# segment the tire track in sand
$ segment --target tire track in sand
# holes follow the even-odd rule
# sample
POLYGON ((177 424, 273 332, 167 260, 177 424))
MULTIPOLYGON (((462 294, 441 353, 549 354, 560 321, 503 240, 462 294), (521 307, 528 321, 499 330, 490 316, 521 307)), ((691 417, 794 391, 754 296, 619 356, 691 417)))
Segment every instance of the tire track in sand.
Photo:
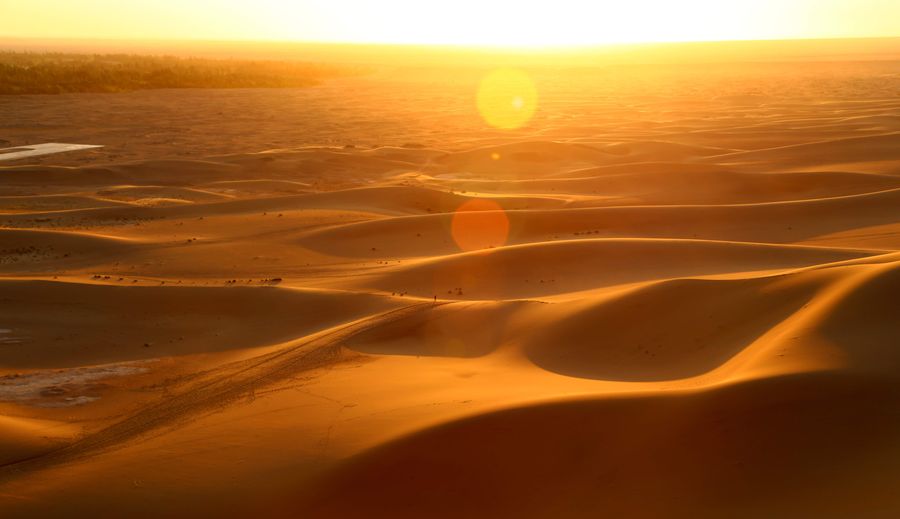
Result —
POLYGON ((303 339, 282 349, 255 357, 227 364, 207 373, 128 417, 59 449, 32 457, 4 464, 0 468, 0 481, 31 471, 42 469, 87 457, 116 447, 129 441, 166 427, 172 427, 203 414, 215 411, 243 398, 257 390, 301 372, 329 365, 341 360, 341 344, 347 339, 359 333, 448 303, 433 303, 429 302, 410 305, 367 317, 320 332, 315 337, 303 339))

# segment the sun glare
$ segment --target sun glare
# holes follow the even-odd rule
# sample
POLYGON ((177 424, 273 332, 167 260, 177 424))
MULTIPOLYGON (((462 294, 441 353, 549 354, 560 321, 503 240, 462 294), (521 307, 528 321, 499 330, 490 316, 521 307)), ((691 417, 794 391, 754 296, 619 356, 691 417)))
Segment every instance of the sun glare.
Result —
POLYGON ((472 251, 504 246, 508 238, 510 222, 505 212, 499 204, 491 200, 475 198, 464 203, 454 212, 451 223, 451 234, 458 247, 463 251, 472 251))
MULTIPOLYGON (((266 11, 279 14, 262 23, 280 39, 309 39, 369 43, 441 44, 483 46, 542 47, 596 45, 622 43, 854 36, 851 31, 885 35, 897 31, 897 25, 872 14, 876 11, 883 14, 888 0, 648 0, 615 0, 489 0, 424 1, 420 0, 384 0, 380 2, 345 0, 310 0, 302 1, 260 0, 256 6, 262 17, 266 11)), ((900 6, 892 7, 900 16, 900 6)))
MULTIPOLYGON (((362 2, 354 6, 354 15, 343 19, 334 29, 348 32, 347 41, 401 43, 528 47, 571 46, 616 43, 771 37, 783 28, 778 25, 758 23, 761 12, 765 12, 765 0, 755 2, 708 0, 633 0, 629 2, 569 0, 541 1, 515 0, 457 0, 453 2, 423 2, 419 0, 388 0, 384 2, 362 2)), ((286 10, 296 13, 298 19, 312 7, 323 18, 332 18, 332 7, 315 2, 300 2, 286 10)), ((780 10, 788 14, 796 9, 783 1, 780 10)))
POLYGON ((544 47, 618 43, 758 39, 896 36, 900 33, 900 1, 887 0, 632 0, 625 2, 609 0, 457 0, 453 1, 391 0, 260 0, 251 3, 243 0, 133 0, 124 3, 105 0, 33 0, 7 3, 0 11, 0 36, 131 38, 309 41, 367 43, 437 44, 544 47))
POLYGON ((515 69, 499 69, 489 74, 481 81, 477 95, 477 108, 483 119, 491 126, 502 129, 514 129, 521 128, 529 122, 537 109, 538 97, 537 89, 528 74, 523 71, 515 69))

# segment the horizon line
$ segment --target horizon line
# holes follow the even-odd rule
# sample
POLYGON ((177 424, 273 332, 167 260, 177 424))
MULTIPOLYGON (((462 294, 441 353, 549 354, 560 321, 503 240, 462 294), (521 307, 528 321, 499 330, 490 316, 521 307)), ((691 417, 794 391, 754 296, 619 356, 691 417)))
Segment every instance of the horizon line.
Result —
POLYGON ((826 41, 831 42, 873 40, 900 40, 900 35, 883 36, 823 37, 794 37, 751 39, 689 40, 673 40, 639 41, 556 44, 539 45, 535 44, 460 43, 438 42, 399 42, 365 41, 311 40, 254 39, 177 38, 150 37, 142 38, 120 38, 112 37, 104 38, 84 36, 10 36, 0 35, 0 43, 13 40, 20 41, 88 42, 131 43, 150 43, 269 44, 351 47, 435 48, 463 50, 504 50, 508 51, 523 50, 531 51, 552 50, 587 50, 611 47, 630 47, 674 45, 744 43, 811 42, 826 41))

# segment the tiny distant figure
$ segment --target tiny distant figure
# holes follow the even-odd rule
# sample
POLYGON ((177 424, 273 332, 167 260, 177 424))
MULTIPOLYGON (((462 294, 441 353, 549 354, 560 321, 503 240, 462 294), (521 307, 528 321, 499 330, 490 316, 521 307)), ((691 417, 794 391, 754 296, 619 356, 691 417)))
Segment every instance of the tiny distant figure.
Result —
POLYGON ((433 299, 434 303, 432 304, 436 305, 437 300, 437 296, 435 294, 434 297, 434 301, 433 299))

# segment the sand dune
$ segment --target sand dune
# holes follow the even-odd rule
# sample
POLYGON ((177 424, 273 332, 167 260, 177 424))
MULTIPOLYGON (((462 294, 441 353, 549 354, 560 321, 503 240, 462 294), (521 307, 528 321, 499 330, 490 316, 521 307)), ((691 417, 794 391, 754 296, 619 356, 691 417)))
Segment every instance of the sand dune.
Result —
POLYGON ((396 304, 381 297, 263 286, 204 287, 152 286, 135 286, 62 282, 5 280, 0 284, 3 290, 4 326, 27 338, 26 344, 6 353, 3 364, 6 369, 88 365, 265 346, 304 336, 315 331, 396 304))
MULTIPOLYGON (((848 138, 755 151, 722 155, 708 160, 714 160, 720 164, 757 164, 761 163, 778 164, 780 169, 793 168, 813 165, 819 167, 846 164, 858 164, 862 162, 877 163, 883 161, 900 161, 900 133, 890 133, 884 135, 848 138)), ((897 163, 886 166, 889 172, 897 172, 897 163)), ((866 167, 863 171, 872 169, 866 167)))
POLYGON ((390 510, 398 517, 477 515, 507 517, 591 516, 609 514, 633 517, 680 517, 726 515, 746 518, 769 514, 788 516, 811 513, 819 517, 845 517, 860 502, 877 502, 886 509, 898 506, 889 482, 896 479, 896 450, 891 443, 900 428, 892 403, 883 396, 891 384, 838 375, 788 377, 734 385, 694 393, 539 404, 464 419, 397 440, 352 461, 318 489, 310 505, 287 507, 294 514, 344 518, 369 516, 372 510, 390 510), (352 499, 346 497, 347 488, 356 490, 352 499))
POLYGON ((466 253, 399 267, 361 284, 385 291, 402 292, 420 296, 438 295, 442 298, 492 299, 517 299, 575 292, 582 290, 668 278, 733 273, 748 273, 800 267, 851 259, 869 254, 863 251, 714 241, 632 239, 587 239, 504 247, 499 249, 466 253))
POLYGON ((63 195, 31 196, 18 196, 0 197, 0 213, 21 213, 54 210, 68 210, 84 208, 107 207, 112 207, 126 205, 125 203, 110 199, 89 196, 63 195))
POLYGON ((534 316, 532 309, 541 304, 533 301, 505 301, 501 302, 461 302, 436 307, 432 312, 416 314, 381 327, 365 331, 351 338, 346 345, 350 349, 364 353, 384 355, 403 355, 470 358, 487 355, 521 335, 526 327, 523 319, 534 316))
MULTIPOLYGON (((617 207, 506 211, 510 229, 506 242, 512 244, 542 242, 551 240, 608 237, 684 238, 691 239, 785 243, 794 243, 855 228, 895 223, 895 209, 900 201, 900 189, 819 199, 752 204, 656 206, 623 206, 617 207), (852 211, 856 220, 850 224, 842 215, 852 211)), ((354 223, 318 230, 301 239, 301 244, 312 249, 349 257, 371 257, 372 246, 390 257, 424 256, 434 252, 448 254, 459 250, 447 231, 452 225, 452 214, 388 219, 354 223)))
POLYGON ((67 423, 5 416, 0 416, 0 425, 2 429, 0 436, 0 463, 6 463, 24 457, 29 457, 50 451, 72 440, 78 429, 67 423))
MULTIPOLYGON (((616 292, 547 306, 533 301, 464 303, 445 306, 434 312, 355 336, 348 346, 358 351, 381 354, 465 357, 488 355, 503 347, 521 349, 525 356, 543 368, 570 376, 607 380, 649 381, 682 379, 709 374, 729 364, 805 363, 809 365, 839 364, 844 369, 893 372, 899 359, 889 345, 900 330, 891 317, 900 307, 889 294, 895 289, 898 264, 893 254, 885 259, 848 261, 781 274, 727 279, 674 279, 624 288, 616 292), (656 316, 649 327, 648 316, 656 316)), ((719 376, 730 376, 736 368, 732 365, 719 376)))
POLYGON ((0 229, 3 247, 0 251, 0 271, 9 274, 45 273, 63 265, 67 268, 83 267, 106 260, 110 257, 123 257, 136 252, 141 248, 141 244, 133 240, 87 233, 59 232, 44 230, 24 230, 0 229))
POLYGON ((491 180, 465 180, 452 183, 458 188, 479 192, 511 192, 524 194, 551 193, 558 195, 585 195, 585 199, 573 201, 572 205, 676 205, 766 202, 833 197, 896 188, 900 183, 900 179, 894 176, 833 172, 787 173, 773 174, 743 173, 717 169, 673 167, 667 163, 642 163, 623 168, 601 168, 590 170, 598 176, 591 176, 542 180, 499 181, 491 180))
POLYGON ((682 67, 535 68, 541 106, 527 126, 507 132, 486 127, 471 100, 485 70, 398 67, 302 89, 183 90, 0 99, 0 108, 16 125, 0 125, 10 148, 36 142, 89 142, 105 145, 89 152, 50 155, 0 166, 0 516, 5 517, 475 517, 884 518, 897 516, 900 333, 900 168, 896 60, 724 64, 682 67))
POLYGON ((229 198, 227 196, 198 189, 194 189, 165 186, 115 186, 98 191, 98 195, 111 199, 140 204, 147 200, 160 199, 176 200, 182 202, 205 202, 218 201, 229 198))
POLYGON ((896 283, 897 261, 881 265, 825 267, 768 277, 719 280, 676 279, 643 286, 611 299, 577 304, 574 311, 557 313, 539 334, 526 340, 525 350, 530 359, 544 367, 567 375, 610 380, 672 380, 704 375, 722 367, 724 377, 745 364, 779 365, 839 366, 843 369, 893 372, 899 359, 888 345, 900 334, 900 327, 888 317, 900 308, 888 293, 896 283), (833 324, 845 312, 855 312, 854 325, 844 321, 843 334, 834 332, 833 324), (647 315, 659 316, 647 327, 647 315))
POLYGON ((616 152, 603 150, 586 145, 536 141, 493 146, 451 154, 433 159, 434 162, 444 167, 449 173, 468 174, 516 175, 539 174, 543 171, 557 170, 562 167, 574 169, 581 165, 589 165, 599 161, 603 163, 616 157, 616 152))

